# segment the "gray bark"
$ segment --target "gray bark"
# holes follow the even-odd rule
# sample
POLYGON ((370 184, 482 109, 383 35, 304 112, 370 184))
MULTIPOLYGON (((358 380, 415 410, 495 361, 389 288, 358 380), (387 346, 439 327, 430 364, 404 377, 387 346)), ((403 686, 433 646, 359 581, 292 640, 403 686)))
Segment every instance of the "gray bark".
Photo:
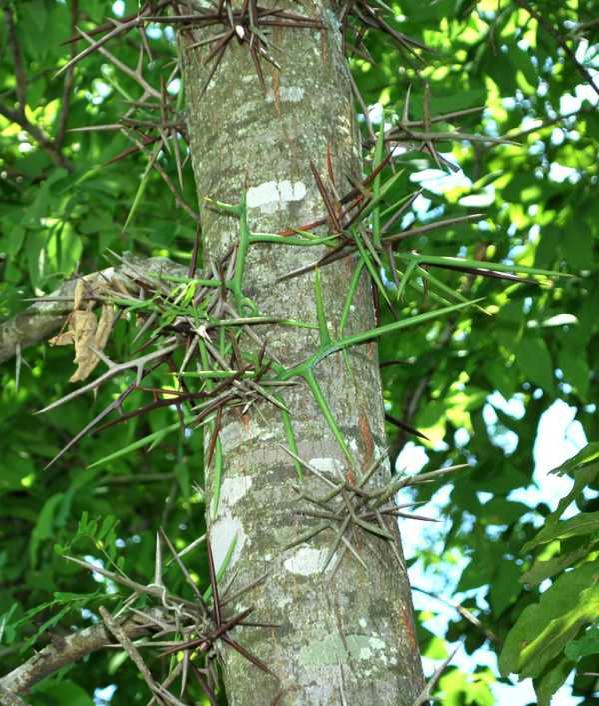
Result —
MULTIPOLYGON (((320 572, 334 536, 328 532, 289 549, 285 548, 315 523, 297 514, 300 507, 293 485, 298 481, 292 460, 279 445, 287 446, 280 410, 265 402, 252 407, 246 415, 233 411, 224 416, 221 434, 224 458, 222 492, 216 516, 208 519, 214 553, 219 565, 235 536, 238 541, 224 580, 236 572, 236 586, 242 586, 267 571, 271 572, 265 584, 242 597, 235 608, 256 607, 255 619, 280 624, 278 629, 241 628, 234 637, 268 664, 279 680, 264 674, 228 647, 223 650, 225 684, 230 706, 299 705, 410 706, 424 687, 420 659, 414 628, 410 588, 405 568, 399 564, 387 542, 358 533, 351 536, 368 567, 367 571, 347 552, 333 577, 333 563, 320 572)), ((272 37, 281 72, 262 62, 268 91, 263 95, 247 49, 232 41, 204 96, 199 95, 209 70, 203 63, 207 48, 186 50, 193 38, 182 36, 181 53, 183 58, 193 165, 201 204, 206 196, 236 204, 246 188, 252 229, 271 232, 313 221, 325 213, 310 167, 311 159, 325 175, 327 150, 331 150, 338 189, 342 194, 351 188, 346 177, 361 178, 360 148, 347 66, 342 54, 337 21, 329 3, 317 0, 290 8, 325 20, 328 31, 276 28, 272 37)), ((384 415, 376 346, 370 343, 351 351, 349 372, 340 354, 321 362, 316 374, 348 443, 364 469, 385 450, 384 415)), ((251 247, 245 293, 257 302, 262 314, 316 322, 312 273, 276 284, 277 277, 317 259, 316 249, 257 244, 251 247)), ((298 386, 286 395, 301 456, 312 465, 348 478, 353 473, 306 386, 298 386)), ((262 330, 271 350, 288 365, 299 363, 318 346, 315 331, 266 327, 262 330)), ((355 262, 348 258, 325 269, 322 274, 326 311, 332 333, 336 331, 355 262)), ((203 222, 207 257, 217 260, 237 237, 236 221, 205 209, 203 222)), ((370 329, 375 320, 370 283, 364 280, 355 302, 348 332, 370 329)), ((327 487, 307 472, 305 482, 312 492, 323 494, 327 487)), ((205 469, 209 503, 214 490, 211 469, 205 469)), ((390 471, 386 467, 374 478, 374 486, 383 485, 390 471)))

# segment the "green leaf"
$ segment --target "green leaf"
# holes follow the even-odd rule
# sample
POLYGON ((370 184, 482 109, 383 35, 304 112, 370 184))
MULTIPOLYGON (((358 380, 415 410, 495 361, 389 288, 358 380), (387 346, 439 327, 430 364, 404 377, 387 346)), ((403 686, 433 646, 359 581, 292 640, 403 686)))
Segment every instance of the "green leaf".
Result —
POLYGON ((568 246, 564 252, 565 258, 571 270, 576 272, 588 269, 589 265, 593 260, 593 239, 590 229, 584 220, 570 224, 568 231, 568 246))
POLYGON ((24 652, 35 644, 39 638, 48 630, 58 624, 63 617, 73 608, 69 605, 64 605, 61 610, 55 613, 40 626, 33 636, 26 641, 23 646, 21 652, 24 652))
POLYGON ((499 663, 501 674, 505 676, 511 673, 518 673, 520 677, 539 677, 552 660, 562 652, 567 644, 577 635, 583 626, 594 621, 599 613, 599 561, 593 561, 559 577, 551 587, 542 594, 539 602, 524 609, 513 628, 508 634, 501 653, 499 663))
POLYGON ((30 229, 27 233, 25 244, 25 250, 29 275, 32 287, 36 288, 40 286, 46 273, 46 262, 44 249, 45 245, 45 237, 43 232, 38 229, 30 229))
POLYGON ((37 562, 37 554, 38 548, 41 542, 53 536, 53 530, 55 514, 58 506, 64 496, 64 493, 57 493, 49 498, 44 504, 38 517, 37 522, 33 530, 30 545, 30 561, 34 567, 37 562))
POLYGON ((153 442, 160 443, 167 435, 180 427, 180 423, 176 422, 169 426, 152 433, 104 457, 95 461, 86 468, 92 469, 98 466, 108 463, 146 446, 153 442))
POLYGON ((517 382, 516 376, 513 373, 513 369, 508 368, 503 358, 494 358, 485 363, 483 369, 486 378, 492 386, 498 390, 506 399, 510 399, 516 390, 517 382))
POLYGON ((19 10, 23 15, 23 20, 33 28, 35 28, 34 34, 38 37, 38 40, 41 39, 46 25, 47 17, 47 13, 44 0, 29 0, 26 2, 19 3, 19 10))
POLYGON ((480 517, 485 519, 490 524, 512 524, 518 521, 525 514, 530 511, 530 507, 522 503, 508 500, 502 497, 495 497, 485 504, 480 512, 480 517))
POLYGON ((93 706, 94 702, 92 696, 87 693, 84 689, 73 681, 67 680, 52 679, 50 680, 45 680, 36 686, 31 692, 42 695, 48 698, 54 706, 93 706))
POLYGON ((571 537, 589 534, 599 537, 599 512, 592 513, 581 513, 569 519, 555 523, 548 524, 531 540, 523 546, 523 551, 529 551, 532 547, 558 539, 562 540, 571 537))
POLYGON ((580 350, 570 346, 563 347, 558 356, 558 366, 563 372, 565 381, 571 384, 581 397, 585 399, 587 395, 590 381, 590 373, 586 358, 586 353, 584 349, 580 350))
POLYGON ((517 362, 524 376, 533 383, 538 385, 550 393, 554 393, 554 369, 550 353, 544 340, 538 336, 528 335, 526 333, 516 351, 517 362))
POLYGON ((515 601, 522 591, 522 588, 519 582, 520 576, 520 569, 513 559, 502 559, 499 563, 494 577, 491 583, 490 596, 490 600, 494 616, 498 617, 515 601))
POLYGON ((422 654, 425 657, 429 659, 440 660, 446 659, 448 655, 447 646, 446 642, 443 639, 433 635, 422 654))
POLYGON ((568 568, 588 555, 592 549, 594 543, 590 543, 571 551, 545 561, 536 561, 530 570, 524 573, 520 579, 522 583, 533 586, 536 585, 568 568))
POLYGON ((465 591, 485 585, 491 582, 495 573, 497 556, 495 552, 487 551, 479 551, 462 573, 457 589, 459 591, 465 591))
POLYGON ((187 500, 191 496, 192 490, 191 490, 190 467, 188 461, 181 461, 175 465, 174 469, 183 498, 187 500))
POLYGON ((582 637, 577 640, 570 642, 565 649, 565 654, 569 659, 574 660, 599 653, 599 622, 593 625, 586 631, 582 637))
POLYGON ((550 706, 552 697, 555 693, 565 682, 574 666, 572 662, 564 658, 559 658, 552 667, 545 672, 540 678, 532 680, 538 701, 538 706, 550 706))
MULTIPOLYGON (((595 471, 599 474, 599 442, 591 442, 575 455, 559 466, 549 472, 561 475, 567 474, 573 477, 578 471, 591 465, 595 466, 595 471)), ((596 476, 591 476, 587 482, 593 482, 596 476)))

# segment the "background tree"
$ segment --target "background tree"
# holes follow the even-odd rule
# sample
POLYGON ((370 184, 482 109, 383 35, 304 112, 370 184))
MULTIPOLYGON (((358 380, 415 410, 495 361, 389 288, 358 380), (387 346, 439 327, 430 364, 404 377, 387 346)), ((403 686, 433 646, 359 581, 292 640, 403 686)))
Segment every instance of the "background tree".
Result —
MULTIPOLYGON (((389 206, 415 190, 411 176, 443 159, 458 162, 468 177, 442 193, 429 182, 400 220, 402 230, 459 215, 483 204, 487 218, 477 226, 456 225, 415 235, 408 246, 433 256, 458 255, 553 269, 565 268, 580 276, 544 290, 435 269, 428 274, 469 297, 486 296, 493 317, 473 310, 382 341, 380 349, 387 416, 396 457, 408 439, 405 425, 425 433, 431 470, 445 462, 474 461, 477 470, 455 479, 441 511, 448 520, 441 545, 423 549, 411 560, 450 582, 462 601, 447 637, 464 636, 468 653, 483 645, 500 652, 506 635, 526 607, 537 605, 539 579, 554 579, 554 588, 544 594, 565 613, 562 621, 542 604, 539 616, 528 612, 517 629, 536 635, 550 627, 557 651, 544 661, 506 646, 502 667, 535 678, 541 702, 577 666, 575 689, 590 701, 595 678, 589 665, 596 648, 591 617, 579 608, 594 606, 592 578, 594 495, 583 487, 596 484, 596 470, 589 452, 575 471, 577 499, 586 533, 553 519, 556 531, 535 544, 539 519, 550 511, 543 502, 536 508, 516 500, 514 491, 530 486, 533 445, 541 414, 558 397, 573 405, 588 438, 596 438, 596 379, 588 369, 596 343, 597 290, 593 279, 596 230, 596 119, 592 68, 594 24, 590 6, 518 3, 397 5, 390 26, 438 51, 427 67, 376 32, 351 31, 353 75, 366 106, 379 102, 403 171, 387 196, 389 206), (486 110, 461 115, 460 130, 494 136, 506 134, 521 144, 498 146, 488 142, 448 142, 446 148, 430 135, 446 126, 427 122, 439 114, 460 113, 483 103, 486 110), (496 392, 520 405, 519 419, 509 415, 496 392), (580 577, 576 590, 560 581, 572 575, 580 577), (551 564, 531 564, 536 553, 551 564), (574 565, 580 572, 559 573, 574 565)), ((22 296, 52 291, 66 274, 97 271, 107 248, 146 255, 166 255, 189 266, 195 235, 194 185, 188 169, 178 186, 178 165, 185 161, 145 143, 138 123, 87 133, 66 132, 67 127, 114 125, 147 90, 136 71, 123 72, 110 55, 129 67, 137 67, 137 48, 131 39, 107 45, 55 79, 52 73, 85 45, 60 46, 80 26, 86 33, 105 19, 105 3, 63 4, 40 1, 6 5, 4 17, 2 167, 3 314, 7 319, 23 306, 22 296), (132 136, 139 143, 128 161, 97 168, 130 147, 132 136), (176 218, 162 175, 178 193, 176 218), (147 170, 149 156, 164 173, 147 170)), ((2 512, 16 519, 2 526, 2 594, 4 658, 8 666, 23 662, 35 639, 60 649, 65 630, 89 623, 116 588, 109 580, 99 584, 60 556, 66 551, 102 561, 124 560, 127 575, 149 578, 154 564, 155 530, 161 525, 179 550, 203 533, 202 496, 191 487, 204 456, 199 434, 184 440, 169 435, 156 449, 132 452, 86 470, 94 461, 177 422, 175 411, 166 405, 97 436, 86 436, 51 471, 40 470, 90 418, 89 403, 80 398, 48 414, 32 433, 31 411, 64 394, 72 353, 40 346, 4 372, 3 430, 2 512), (40 607, 35 618, 25 611, 40 607)), ((90 685, 120 684, 110 702, 141 700, 146 692, 137 668, 119 652, 93 654, 85 664, 75 664, 62 682, 46 678, 29 700, 90 703, 90 685)), ((160 87, 174 53, 172 31, 157 23, 145 30, 153 59, 143 78, 161 101, 166 89, 176 117, 183 94, 175 81, 160 87)), ((469 675, 450 666, 438 683, 446 702, 494 703, 490 688, 497 675, 473 663, 469 675)), ((109 345, 112 359, 127 358, 128 324, 121 320, 109 345)), ((417 306, 421 312, 437 291, 432 283, 429 291, 407 290, 403 314, 417 306)), ((209 586, 208 556, 201 549, 193 577, 203 590, 209 586)), ((441 657, 439 642, 423 628, 420 635, 424 655, 441 657)), ((124 387, 100 388, 95 404, 99 413, 124 387)), ((365 147, 373 147, 378 128, 363 120, 365 147)), ((429 500, 438 486, 419 486, 414 500, 429 500)), ((168 575, 172 591, 185 590, 183 576, 168 575)), ((116 3, 112 11, 125 17, 139 8, 116 3)), ((129 398, 130 410, 147 401, 136 391, 129 398)), ((252 94, 261 105, 260 78, 253 78, 252 94)), ((381 322, 394 321, 381 296, 381 322)), ((326 181, 325 149, 316 168, 326 181)), ((307 41, 303 30, 293 29, 293 41, 307 41)), ((358 4, 365 25, 375 20, 358 4)), ((278 75, 262 60, 268 77, 278 75)))

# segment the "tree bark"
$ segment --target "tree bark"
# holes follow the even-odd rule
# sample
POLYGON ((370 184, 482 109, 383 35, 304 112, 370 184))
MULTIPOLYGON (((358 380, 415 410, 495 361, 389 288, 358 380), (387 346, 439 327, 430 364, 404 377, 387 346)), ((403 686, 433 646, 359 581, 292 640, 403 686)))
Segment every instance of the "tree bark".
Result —
MULTIPOLYGON (((255 605, 257 619, 281 625, 276 629, 241 628, 235 638, 267 663, 279 680, 269 677, 227 647, 223 652, 225 684, 230 706, 298 705, 409 706, 423 689, 423 680, 407 574, 387 542, 358 531, 351 537, 366 564, 367 570, 347 551, 333 576, 335 558, 323 572, 321 568, 335 536, 329 531, 288 549, 315 522, 296 513, 303 507, 293 486, 298 482, 293 461, 281 446, 289 445, 279 408, 262 402, 243 414, 233 411, 224 416, 220 433, 224 462, 219 507, 213 504, 214 472, 206 468, 209 531, 218 569, 235 537, 237 543, 224 580, 234 573, 239 587, 269 571, 265 584, 242 597, 235 609, 255 605)), ((341 48, 339 26, 331 4, 322 0, 290 5, 290 9, 323 20, 327 31, 275 27, 271 39, 281 71, 262 61, 267 90, 263 94, 247 46, 231 41, 204 95, 202 89, 210 68, 203 63, 211 47, 188 48, 206 35, 182 35, 180 46, 187 98, 187 116, 198 195, 236 204, 246 190, 251 229, 270 232, 313 221, 326 213, 309 164, 313 161, 321 175, 327 175, 327 153, 331 155, 338 191, 342 194, 350 189, 348 177, 361 181, 360 143, 354 113, 348 69, 341 48)), ((349 368, 340 354, 320 362, 316 375, 348 444, 363 470, 385 451, 384 412, 375 343, 351 350, 349 368)), ((261 314, 316 322, 316 308, 312 273, 277 283, 275 279, 318 258, 317 249, 264 244, 251 246, 244 292, 258 304, 261 314)), ((307 386, 301 384, 285 395, 301 457, 320 470, 355 481, 354 471, 330 431, 307 386)), ((298 363, 318 347, 318 337, 313 330, 269 326, 261 331, 271 351, 288 366, 298 363)), ((348 258, 322 271, 325 308, 331 334, 336 333, 355 262, 348 258)), ((204 208, 203 228, 207 258, 217 261, 237 238, 238 222, 204 208)), ((370 329, 375 323, 370 281, 364 280, 354 301, 347 333, 370 329)), ((308 472, 303 482, 312 493, 321 495, 329 488, 308 472)), ((390 474, 384 463, 369 487, 383 486, 390 474)))

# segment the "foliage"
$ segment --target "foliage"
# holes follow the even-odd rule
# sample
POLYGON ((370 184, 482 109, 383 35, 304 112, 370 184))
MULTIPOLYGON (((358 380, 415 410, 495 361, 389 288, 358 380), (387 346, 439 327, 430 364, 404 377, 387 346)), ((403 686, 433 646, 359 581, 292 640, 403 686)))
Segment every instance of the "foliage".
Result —
MULTIPOLYGON (((392 26, 436 51, 428 66, 413 65, 379 34, 368 32, 351 65, 365 104, 380 103, 403 169, 393 176, 387 167, 372 189, 388 184, 385 203, 399 203, 414 191, 413 174, 457 162, 467 177, 441 194, 429 180, 405 212, 401 230, 484 210, 485 219, 476 225, 463 221, 414 234, 395 263, 405 278, 394 292, 392 272, 379 282, 382 326, 394 326, 388 302, 410 312, 448 300, 483 298, 489 317, 474 306, 405 335, 381 338, 380 350, 388 416, 422 432, 431 467, 467 460, 476 471, 457 477, 439 511, 448 519, 437 548, 422 548, 412 563, 446 579, 462 604, 444 637, 463 640, 472 661, 471 676, 452 668, 438 683, 445 703, 492 703, 492 674, 474 667, 477 647, 501 652, 502 681, 510 671, 535 680, 539 703, 546 703, 575 667, 573 692, 592 704, 596 677, 585 676, 597 651, 596 584, 597 463, 589 460, 593 444, 561 469, 575 484, 552 513, 548 497, 535 506, 519 491, 544 482, 533 476, 533 449, 541 415, 558 398, 571 406, 588 439, 599 439, 596 409, 599 289, 596 275, 599 204, 596 199, 598 118, 591 105, 597 98, 580 69, 595 62, 597 31, 590 1, 528 4, 492 1, 422 3, 400 0, 392 26), (552 287, 491 281, 468 271, 432 268, 436 258, 456 258, 573 273, 552 287), (411 127, 412 136, 399 128, 407 120, 428 121, 427 103, 432 115, 459 113, 480 105, 485 110, 459 115, 459 130, 465 134, 506 135, 518 144, 448 140, 449 123, 411 127), (430 130, 446 135, 443 141, 417 135, 430 130), (580 512, 561 519, 573 501, 580 512), (553 652, 536 649, 552 637, 553 652), (577 66, 562 45, 576 48, 577 66)), ((59 639, 61 631, 92 622, 97 595, 122 598, 116 585, 84 573, 61 557, 68 545, 97 562, 120 561, 129 575, 148 576, 154 563, 154 534, 161 525, 178 550, 203 533, 202 497, 190 480, 202 482, 203 453, 201 435, 161 437, 166 427, 179 428, 175 412, 167 406, 83 439, 51 471, 41 471, 67 441, 126 387, 121 381, 101 389, 94 400, 79 398, 33 422, 30 413, 66 393, 71 352, 42 345, 26 353, 18 389, 12 365, 2 368, 0 511, 0 604, 3 663, 18 664, 34 642, 59 639)), ((6 319, 22 308, 22 297, 52 291, 64 276, 101 268, 106 250, 168 256, 189 264, 195 241, 195 221, 186 209, 178 207, 140 149, 123 161, 108 163, 131 147, 123 131, 63 132, 61 126, 113 125, 140 92, 138 83, 96 52, 66 74, 74 81, 67 109, 55 69, 68 61, 76 3, 30 0, 13 5, 16 34, 27 71, 25 123, 0 115, 0 253, 2 269, 0 315, 6 319), (53 137, 54 147, 46 145, 27 126, 53 137)), ((49 680, 39 685, 33 703, 90 703, 89 686, 123 685, 110 701, 117 706, 142 697, 143 685, 131 663, 109 654, 97 654, 69 670, 68 681, 49 680)), ((173 34, 157 25, 149 31, 154 59, 145 78, 158 86, 173 56, 173 34)), ((0 62, 0 107, 11 104, 19 90, 6 13, 0 62)), ((85 0, 76 23, 87 30, 104 20, 106 2, 85 0)), ((123 318, 117 324, 109 346, 113 359, 125 359, 132 324, 123 318)), ((381 161, 376 142, 383 129, 362 122, 373 171, 381 161)), ((210 586, 207 553, 200 547, 192 566, 201 590, 210 586)), ((173 183, 178 183, 179 162, 165 151, 155 157, 173 183)), ((137 66, 136 48, 124 42, 109 47, 127 66, 137 66)), ((183 170, 179 194, 190 204, 195 193, 189 168, 183 170)), ((410 437, 390 422, 389 431, 396 456, 410 437)), ((413 500, 430 500, 439 486, 419 484, 413 500)), ((125 413, 144 404, 142 393, 132 392, 125 413)), ((164 388, 164 380, 151 373, 147 387, 164 388)), ((423 652, 432 647, 435 637, 423 630, 423 652)), ((127 1, 124 13, 137 12, 137 2, 127 1)), ((173 590, 188 590, 175 574, 173 590)), ((380 277, 376 260, 370 273, 380 277)), ((168 87, 179 101, 175 83, 168 87)))
POLYGON ((518 617, 516 623, 507 636, 500 659, 501 673, 516 672, 520 675, 534 677, 540 706, 548 704, 552 693, 561 685, 577 660, 599 654, 599 644, 596 637, 599 605, 599 587, 597 581, 599 533, 599 513, 584 511, 584 493, 596 482, 599 474, 599 446, 596 442, 589 445, 578 454, 553 472, 570 475, 574 481, 572 489, 559 503, 557 509, 546 518, 544 528, 523 546, 523 552, 536 548, 541 554, 527 573, 522 576, 522 582, 535 586, 550 578, 554 580, 552 586, 543 592, 538 603, 527 606, 518 617), (583 510, 565 520, 560 519, 572 502, 583 510), (588 628, 582 637, 574 639, 582 633, 580 628, 588 628))

